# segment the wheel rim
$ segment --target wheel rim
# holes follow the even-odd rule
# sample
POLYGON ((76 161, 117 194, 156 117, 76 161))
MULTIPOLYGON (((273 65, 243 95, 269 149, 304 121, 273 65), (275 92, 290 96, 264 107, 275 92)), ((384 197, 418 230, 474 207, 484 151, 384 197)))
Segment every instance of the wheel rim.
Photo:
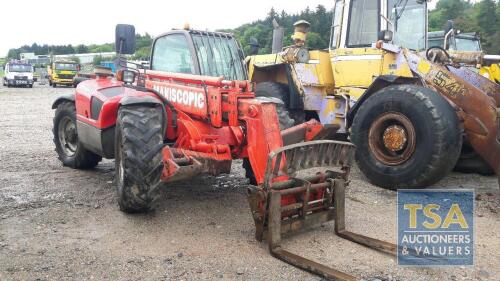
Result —
POLYGON ((58 129, 59 142, 64 153, 65 154, 70 157, 75 155, 76 151, 78 147, 78 137, 75 123, 73 121, 70 117, 64 116, 59 124, 58 129))
POLYGON ((392 166, 399 165, 409 160, 415 151, 416 145, 416 136, 415 129, 411 121, 403 114, 396 112, 388 112, 377 117, 370 127, 368 141, 370 149, 375 158, 383 164, 392 166))

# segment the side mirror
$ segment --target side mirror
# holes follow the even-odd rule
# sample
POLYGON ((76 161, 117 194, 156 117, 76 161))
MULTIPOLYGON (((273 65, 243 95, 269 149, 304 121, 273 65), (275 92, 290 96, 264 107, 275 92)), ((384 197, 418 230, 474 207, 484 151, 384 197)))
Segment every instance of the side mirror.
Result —
POLYGON ((115 31, 115 49, 118 54, 134 54, 136 46, 135 37, 135 28, 133 25, 123 24, 117 24, 115 31))
POLYGON ((249 39, 250 53, 251 56, 256 55, 258 54, 260 47, 258 40, 254 37, 252 37, 249 39))
POLYGON ((393 40, 393 32, 389 30, 383 30, 378 33, 378 40, 384 41, 385 42, 389 42, 393 40))

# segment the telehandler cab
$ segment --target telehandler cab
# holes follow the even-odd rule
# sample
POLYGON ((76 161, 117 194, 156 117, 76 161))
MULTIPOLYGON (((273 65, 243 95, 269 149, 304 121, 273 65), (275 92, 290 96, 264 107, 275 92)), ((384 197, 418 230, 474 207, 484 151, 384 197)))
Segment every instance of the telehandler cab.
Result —
POLYGON ((250 80, 257 83, 255 92, 257 96, 268 96, 281 99, 296 123, 311 119, 319 120, 323 124, 335 124, 340 126, 339 133, 352 140, 356 147, 355 159, 360 169, 372 183, 385 188, 424 188, 437 182, 450 172, 457 164, 463 147, 477 153, 479 161, 485 162, 500 177, 500 86, 459 64, 468 56, 452 55, 440 47, 427 48, 427 0, 336 0, 334 8, 329 50, 310 50, 305 47, 309 24, 303 20, 295 24, 294 44, 269 55, 255 55, 247 58, 250 80))
MULTIPOLYGON (((355 147, 349 143, 329 140, 340 126, 334 125, 322 125, 314 120, 283 130, 290 119, 278 100, 267 97, 256 97, 253 91, 253 83, 248 82, 241 49, 232 35, 224 33, 189 30, 172 30, 155 39, 152 48, 150 69, 121 68, 114 79, 108 71, 97 69, 95 79, 84 81, 79 84, 74 94, 60 97, 52 104, 55 114, 53 131, 56 150, 62 163, 72 168, 83 169, 95 167, 102 158, 115 158, 115 177, 120 208, 125 212, 141 212, 153 209, 160 188, 178 180, 188 180, 200 174, 213 174, 230 173, 232 159, 245 159, 247 174, 258 185, 248 188, 248 200, 256 227, 256 238, 260 241, 265 237, 274 256, 299 267, 329 278, 345 280, 355 280, 351 276, 288 252, 281 247, 281 234, 296 231, 314 224, 335 220, 335 230, 338 235, 364 245, 394 252, 395 245, 346 231, 344 222, 345 192, 355 147), (315 171, 314 175, 307 175, 307 169, 329 167, 333 170, 315 171), (300 178, 297 173, 305 170, 306 175, 300 178)), ((116 50, 121 54, 133 54, 135 47, 135 28, 128 25, 118 25, 116 29, 116 50)), ((122 68, 128 64, 120 58, 122 68)))

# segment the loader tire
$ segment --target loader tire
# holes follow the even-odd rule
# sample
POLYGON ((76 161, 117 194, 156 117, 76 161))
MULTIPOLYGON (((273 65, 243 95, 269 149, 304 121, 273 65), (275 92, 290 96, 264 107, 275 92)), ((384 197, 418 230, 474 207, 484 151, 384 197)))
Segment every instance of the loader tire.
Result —
POLYGON ((464 173, 476 173, 481 175, 488 176, 494 175, 494 171, 485 160, 474 151, 472 147, 468 143, 464 143, 463 145, 461 154, 454 168, 454 171, 464 173))
POLYGON ((98 165, 98 164, 102 159, 102 157, 86 149, 79 140, 76 128, 76 111, 74 103, 68 102, 63 102, 57 107, 53 121, 53 130, 55 149, 58 155, 59 160, 66 166, 76 169, 91 169, 98 165))
POLYGON ((305 118, 305 115, 303 111, 290 110, 288 107, 289 103, 289 99, 288 86, 280 83, 272 82, 262 82, 256 85, 255 93, 256 97, 269 97, 276 98, 282 101, 284 104, 276 104, 277 112, 279 116, 280 126, 281 130, 283 130, 304 122, 305 118))
POLYGON ((157 188, 160 183, 160 179, 162 168, 162 157, 161 153, 163 146, 163 129, 164 115, 161 107, 149 107, 140 105, 138 106, 127 106, 119 108, 115 139, 115 176, 117 185, 118 201, 121 211, 128 213, 134 213, 151 211, 158 196, 157 188))
POLYGON ((424 188, 437 182, 449 173, 453 168, 460 154, 463 139, 462 135, 463 129, 455 111, 447 101, 436 92, 428 88, 411 85, 395 85, 383 89, 371 96, 361 105, 351 128, 351 136, 356 148, 355 159, 360 169, 370 182, 381 187, 395 190, 407 188, 424 188))

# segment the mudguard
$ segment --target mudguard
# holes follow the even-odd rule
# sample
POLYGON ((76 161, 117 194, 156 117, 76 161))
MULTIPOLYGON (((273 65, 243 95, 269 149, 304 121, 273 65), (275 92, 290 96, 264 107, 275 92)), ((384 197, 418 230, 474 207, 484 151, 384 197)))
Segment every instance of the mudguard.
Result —
POLYGON ((372 95, 382 89, 395 84, 414 84, 418 82, 417 78, 404 77, 392 75, 382 75, 377 77, 374 81, 355 104, 349 111, 347 115, 347 127, 349 128, 352 124, 355 115, 363 103, 372 95))
POLYGON ((163 103, 157 98, 155 98, 151 96, 125 96, 119 101, 120 106, 139 105, 143 105, 147 104, 154 105, 162 105, 163 107, 163 103))
POLYGON ((67 101, 71 102, 75 102, 75 95, 73 92, 72 94, 68 94, 60 96, 54 101, 52 105, 52 109, 56 109, 61 103, 67 101))

